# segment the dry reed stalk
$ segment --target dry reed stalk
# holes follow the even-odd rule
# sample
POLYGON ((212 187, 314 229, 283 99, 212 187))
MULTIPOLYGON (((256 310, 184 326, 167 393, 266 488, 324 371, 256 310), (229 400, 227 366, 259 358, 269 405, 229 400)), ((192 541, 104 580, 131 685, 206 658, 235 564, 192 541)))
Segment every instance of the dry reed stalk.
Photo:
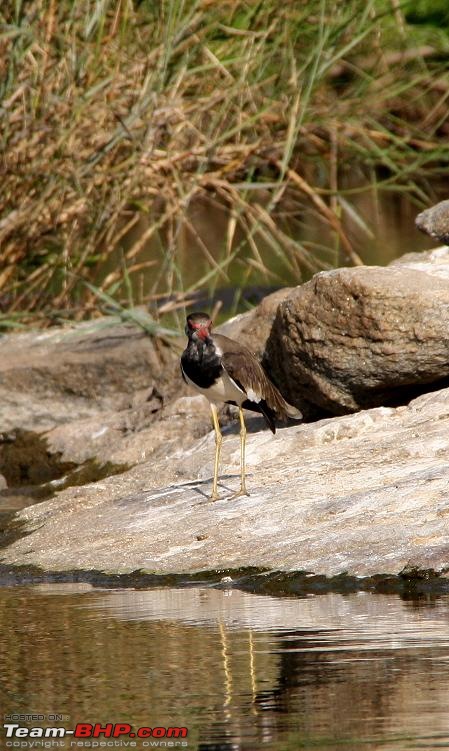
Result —
POLYGON ((402 10, 394 0, 379 14, 373 1, 351 0, 335 7, 325 0, 283 4, 194 2, 136 5, 128 0, 98 4, 31 0, 27 3, 5 3, 0 10, 0 103, 3 125, 0 140, 2 191, 0 195, 0 298, 9 301, 6 313, 71 310, 75 316, 91 315, 95 294, 82 283, 100 278, 98 289, 123 294, 129 274, 138 275, 155 266, 147 256, 150 241, 167 242, 163 265, 154 276, 152 293, 184 294, 181 268, 176 243, 183 222, 187 225, 210 269, 196 279, 199 286, 227 279, 240 259, 249 255, 248 265, 261 279, 285 277, 296 280, 319 266, 311 250, 278 225, 290 197, 314 209, 328 223, 352 264, 362 263, 339 218, 338 172, 350 159, 391 170, 384 184, 405 184, 420 201, 424 195, 416 180, 424 173, 427 179, 449 162, 446 131, 449 76, 437 35, 402 40, 400 50, 391 46, 391 29, 402 10), (196 200, 206 196, 228 211, 221 254, 207 246, 187 212, 196 200), (143 234, 126 245, 141 214, 152 218, 143 234), (278 267, 267 266, 258 240, 270 249, 278 267), (118 265, 102 275, 105 263, 118 265), (331 186, 331 206, 324 200, 331 186))

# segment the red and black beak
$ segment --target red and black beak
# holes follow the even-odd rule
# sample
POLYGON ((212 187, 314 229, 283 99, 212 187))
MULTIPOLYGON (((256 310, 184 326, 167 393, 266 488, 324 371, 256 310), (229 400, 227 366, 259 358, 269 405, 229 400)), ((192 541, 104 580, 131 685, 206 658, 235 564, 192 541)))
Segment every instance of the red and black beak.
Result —
POLYGON ((202 340, 205 341, 209 337, 210 331, 208 327, 204 325, 198 324, 195 328, 195 332, 198 337, 202 340))
POLYGON ((185 330, 186 334, 189 338, 200 339, 205 342, 210 336, 212 322, 208 316, 204 314, 192 314, 187 317, 186 328, 185 330))

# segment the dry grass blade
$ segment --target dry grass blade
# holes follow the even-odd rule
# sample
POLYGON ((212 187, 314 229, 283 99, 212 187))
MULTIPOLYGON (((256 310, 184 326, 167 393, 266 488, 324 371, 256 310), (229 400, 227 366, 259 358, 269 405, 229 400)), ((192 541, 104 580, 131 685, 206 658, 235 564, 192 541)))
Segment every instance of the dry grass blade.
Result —
POLYGON ((0 303, 8 316, 13 311, 53 322, 58 316, 89 317, 95 314, 95 294, 84 282, 117 295, 137 296, 141 301, 173 295, 175 314, 187 291, 206 285, 211 293, 218 284, 266 284, 268 279, 293 283, 325 264, 301 235, 302 213, 316 215, 332 229, 328 259, 337 245, 353 265, 363 262, 346 225, 357 215, 351 191, 363 191, 372 175, 377 189, 407 191, 417 203, 424 203, 433 178, 445 172, 449 163, 448 135, 449 45, 445 28, 411 27, 408 6, 393 0, 308 1, 211 3, 205 0, 169 0, 159 3, 30 0, 26 3, 8 0, 0 6, 0 165, 3 182, 0 197, 0 303), (215 207, 202 213, 216 231, 213 240, 198 220, 199 206, 215 207), (343 187, 342 173, 358 174, 357 184, 343 187), (189 234, 193 251, 186 255, 180 239, 189 234), (343 195, 346 208, 339 216, 343 195), (406 33, 397 37, 398 24, 406 33))
POLYGON ((341 225, 339 218, 327 205, 314 189, 308 184, 306 180, 299 175, 294 170, 290 169, 287 172, 289 179, 302 191, 309 197, 318 210, 327 220, 337 234, 348 257, 354 265, 363 265, 363 261, 353 249, 341 225))

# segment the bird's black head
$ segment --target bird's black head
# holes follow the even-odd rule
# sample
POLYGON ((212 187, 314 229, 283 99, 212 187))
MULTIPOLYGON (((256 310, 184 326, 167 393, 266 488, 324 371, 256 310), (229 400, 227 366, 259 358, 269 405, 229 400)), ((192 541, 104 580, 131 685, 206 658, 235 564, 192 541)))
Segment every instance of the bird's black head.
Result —
POLYGON ((199 339, 205 341, 209 338, 212 326, 212 322, 210 318, 207 314, 200 312, 194 312, 187 316, 186 323, 185 332, 187 336, 195 341, 199 339))

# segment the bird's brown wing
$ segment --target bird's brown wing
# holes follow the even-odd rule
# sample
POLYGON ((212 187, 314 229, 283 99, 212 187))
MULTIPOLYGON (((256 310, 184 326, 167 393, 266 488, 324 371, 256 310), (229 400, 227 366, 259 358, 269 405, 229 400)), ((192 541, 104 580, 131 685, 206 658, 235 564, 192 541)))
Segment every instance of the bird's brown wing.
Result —
POLYGON ((238 342, 234 348, 234 342, 226 337, 216 335, 217 343, 222 351, 222 365, 228 374, 247 395, 249 401, 259 405, 263 401, 279 418, 284 419, 290 417, 301 418, 301 412, 287 403, 278 390, 271 382, 256 357, 245 347, 238 342))

